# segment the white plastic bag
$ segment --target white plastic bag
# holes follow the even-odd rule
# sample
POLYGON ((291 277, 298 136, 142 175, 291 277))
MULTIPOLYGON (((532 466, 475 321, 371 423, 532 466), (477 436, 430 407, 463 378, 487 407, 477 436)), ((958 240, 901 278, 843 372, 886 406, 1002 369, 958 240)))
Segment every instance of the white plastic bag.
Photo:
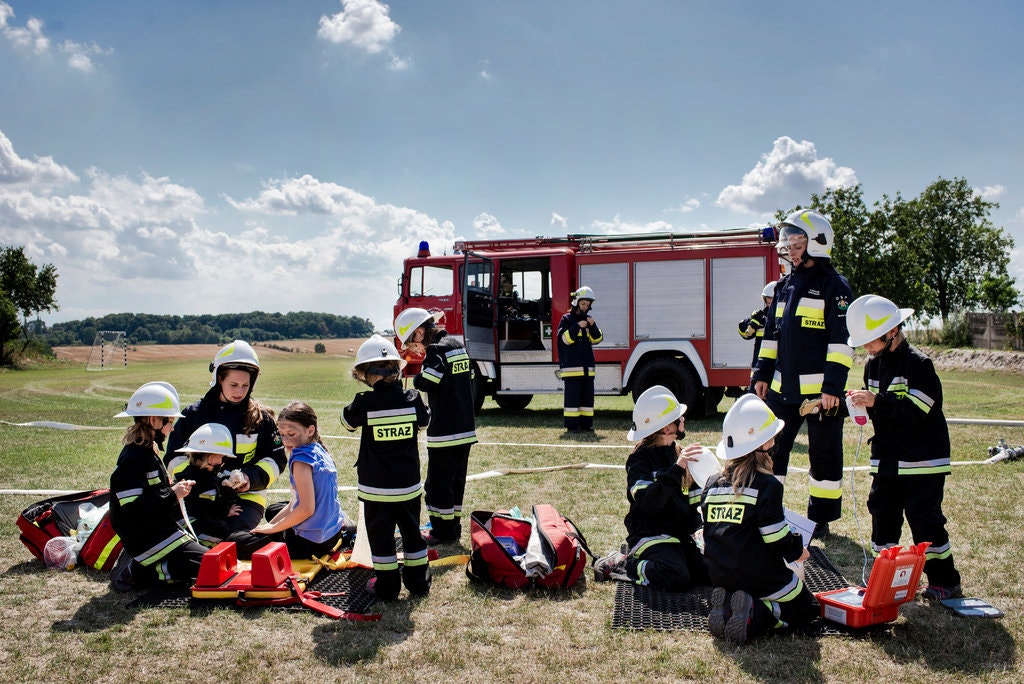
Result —
POLYGON ((65 536, 59 536, 48 539, 43 550, 43 558, 47 567, 53 569, 71 570, 75 568, 78 552, 82 545, 75 537, 65 536))
POLYGON ((80 546, 84 544, 93 530, 99 525, 109 508, 109 503, 97 508, 92 502, 87 502, 79 505, 79 520, 76 533, 75 538, 80 546))

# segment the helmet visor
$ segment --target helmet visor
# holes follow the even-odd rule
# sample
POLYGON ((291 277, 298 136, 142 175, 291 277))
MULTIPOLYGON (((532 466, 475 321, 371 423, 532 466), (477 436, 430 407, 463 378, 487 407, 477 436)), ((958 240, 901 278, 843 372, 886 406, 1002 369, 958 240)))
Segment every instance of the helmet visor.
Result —
POLYGON ((788 258, 791 247, 802 247, 806 248, 808 237, 807 233, 801 228, 788 224, 783 224, 780 231, 778 242, 776 246, 777 251, 782 258, 788 258))

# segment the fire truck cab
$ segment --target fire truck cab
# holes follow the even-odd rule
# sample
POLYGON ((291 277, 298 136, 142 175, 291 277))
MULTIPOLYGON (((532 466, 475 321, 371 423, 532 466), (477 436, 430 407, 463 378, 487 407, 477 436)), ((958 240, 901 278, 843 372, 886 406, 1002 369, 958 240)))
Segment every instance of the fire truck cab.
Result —
MULTIPOLYGON (((443 327, 463 339, 474 365, 477 410, 489 395, 504 409, 525 409, 534 394, 560 394, 564 389, 558 372, 557 325, 570 306, 572 292, 584 284, 593 288, 597 297, 592 312, 605 337, 594 349, 597 365, 594 388, 597 395, 621 395, 631 392, 634 398, 656 383, 670 388, 695 416, 714 411, 727 387, 747 387, 753 346, 737 334, 736 324, 761 304, 760 293, 766 282, 779 278, 780 266, 774 247, 775 233, 771 227, 696 233, 663 233, 620 235, 584 235, 456 242, 452 254, 432 255, 424 242, 417 256, 405 260, 394 315, 411 306, 444 312, 443 327)), ((406 371, 419 372, 412 363, 406 371)))

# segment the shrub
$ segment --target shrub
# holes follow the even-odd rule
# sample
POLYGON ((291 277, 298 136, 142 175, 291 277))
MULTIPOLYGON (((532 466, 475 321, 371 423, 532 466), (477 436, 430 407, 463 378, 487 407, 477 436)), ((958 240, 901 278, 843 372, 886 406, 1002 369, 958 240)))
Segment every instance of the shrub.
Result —
POLYGON ((942 331, 942 340, 943 344, 949 347, 969 348, 972 347, 971 329, 969 320, 966 314, 962 312, 956 312, 949 317, 944 323, 942 331))

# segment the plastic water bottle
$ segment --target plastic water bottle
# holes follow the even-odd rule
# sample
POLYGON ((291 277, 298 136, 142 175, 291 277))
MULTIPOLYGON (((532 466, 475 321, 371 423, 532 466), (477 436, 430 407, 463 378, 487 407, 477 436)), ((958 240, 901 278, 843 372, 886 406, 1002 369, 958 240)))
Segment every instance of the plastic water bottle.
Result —
POLYGON ((852 394, 848 392, 846 396, 846 402, 849 414, 856 424, 863 426, 867 424, 868 418, 866 407, 859 405, 854 405, 852 394))

